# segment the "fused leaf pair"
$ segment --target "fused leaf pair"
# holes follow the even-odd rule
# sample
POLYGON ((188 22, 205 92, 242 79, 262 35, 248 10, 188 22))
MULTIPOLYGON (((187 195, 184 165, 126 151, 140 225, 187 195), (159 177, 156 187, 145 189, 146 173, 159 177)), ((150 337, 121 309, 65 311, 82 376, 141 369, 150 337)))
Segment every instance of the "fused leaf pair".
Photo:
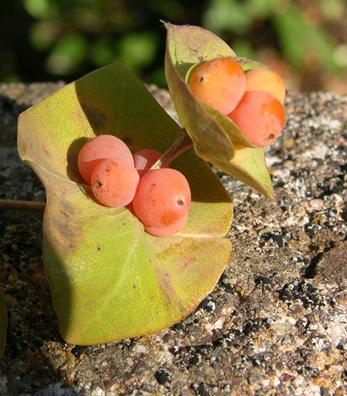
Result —
MULTIPOLYGON (((232 210, 230 198, 216 177, 200 157, 271 197, 271 182, 265 166, 263 150, 250 147, 230 120, 196 101, 192 96, 184 81, 185 74, 192 65, 208 58, 234 55, 233 51, 220 39, 208 32, 196 27, 179 27, 167 25, 168 33, 166 71, 170 92, 183 125, 193 141, 195 152, 191 149, 172 164, 188 178, 192 193, 192 202, 188 222, 183 231, 172 237, 154 237, 144 232, 142 225, 127 208, 111 209, 97 204, 90 197, 87 186, 81 183, 76 165, 78 152, 88 138, 101 134, 113 134, 120 137, 134 152, 148 146, 163 153, 182 133, 180 128, 157 103, 138 79, 120 65, 112 65, 98 70, 65 87, 21 114, 18 129, 18 148, 21 159, 31 166, 43 182, 47 195, 44 222, 43 260, 62 336, 67 342, 81 344, 96 344, 151 333, 167 327, 181 320, 194 310, 202 299, 212 290, 230 259, 231 251, 230 241, 223 238, 231 226, 232 210)), ((244 67, 254 67, 245 62, 244 67)))
POLYGON ((67 342, 82 344, 101 343, 157 331, 181 320, 193 310, 205 295, 211 291, 230 258, 230 242, 222 238, 230 226, 232 209, 230 199, 217 179, 203 162, 190 150, 172 165, 186 175, 192 191, 192 203, 188 223, 182 232, 170 238, 155 238, 144 232, 142 224, 128 209, 112 209, 101 206, 92 200, 78 178, 76 161, 79 150, 86 138, 100 134, 115 134, 123 140, 135 151, 144 147, 151 147, 163 152, 180 136, 181 130, 157 103, 138 79, 121 66, 113 65, 94 72, 67 86, 25 112, 20 117, 18 143, 21 158, 30 164, 43 182, 47 193, 47 202, 44 218, 43 258, 62 335, 67 342))
MULTIPOLYGON (((198 27, 186 26, 176 26, 166 23, 167 33, 167 49, 165 59, 165 70, 170 93, 181 121, 193 142, 196 153, 202 158, 210 162, 220 169, 251 186, 268 197, 272 197, 272 186, 270 177, 266 166, 263 148, 255 148, 244 136, 230 118, 213 109, 196 99, 187 85, 187 76, 192 67, 199 63, 220 57, 236 57, 234 51, 222 40, 210 32, 198 27)), ((261 67, 261 64, 243 59, 237 59, 245 71, 261 67)))

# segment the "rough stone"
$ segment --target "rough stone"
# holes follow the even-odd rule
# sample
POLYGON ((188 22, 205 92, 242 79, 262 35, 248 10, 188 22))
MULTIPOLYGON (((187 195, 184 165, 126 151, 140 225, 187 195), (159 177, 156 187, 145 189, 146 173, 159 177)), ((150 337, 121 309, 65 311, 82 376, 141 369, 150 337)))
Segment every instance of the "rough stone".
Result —
MULTIPOLYGON (((307 95, 292 92, 287 99, 288 120, 283 136, 266 153, 275 189, 276 201, 268 201, 246 186, 219 172, 218 176, 235 201, 235 217, 228 237, 233 241, 233 259, 215 289, 185 321, 154 335, 111 344, 84 347, 65 344, 59 335, 41 262, 41 235, 42 213, 0 209, 0 277, 5 287, 9 318, 8 339, 5 356, 0 363, 0 395, 36 395, 40 396, 105 395, 337 395, 346 394, 347 367, 346 360, 347 337, 346 244, 346 166, 347 98, 329 93, 315 93, 307 95)), ((16 150, 16 121, 19 112, 60 87, 63 84, 0 84, 0 198, 44 200, 45 195, 41 184, 33 172, 19 161, 16 150)), ((172 116, 176 117, 166 91, 148 87, 172 116)))

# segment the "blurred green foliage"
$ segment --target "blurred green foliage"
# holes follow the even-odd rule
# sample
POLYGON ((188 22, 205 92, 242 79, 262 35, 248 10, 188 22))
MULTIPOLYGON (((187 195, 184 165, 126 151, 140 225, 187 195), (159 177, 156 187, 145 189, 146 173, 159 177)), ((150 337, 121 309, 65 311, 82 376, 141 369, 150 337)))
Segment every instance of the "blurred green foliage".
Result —
MULTIPOLYGON (((312 57, 328 71, 336 71, 344 65, 339 63, 334 55, 336 44, 320 25, 316 25, 307 18, 299 7, 293 2, 282 0, 248 0, 244 1, 230 0, 211 0, 211 7, 203 16, 203 25, 209 29, 220 34, 232 32, 239 38, 233 47, 245 56, 253 56, 255 49, 252 45, 252 41, 248 40, 248 36, 257 23, 268 23, 267 29, 273 41, 273 46, 278 48, 282 55, 289 63, 298 68, 303 68, 308 58, 312 57)), ((329 1, 342 5, 342 0, 329 1)))
POLYGON ((61 79, 70 80, 98 67, 117 61, 126 65, 147 81, 165 85, 163 69, 163 57, 165 45, 165 32, 159 20, 163 19, 178 24, 198 24, 223 37, 242 56, 257 57, 256 53, 263 48, 270 48, 299 73, 314 63, 320 70, 335 73, 347 65, 347 49, 342 37, 329 27, 343 25, 347 6, 345 0, 313 0, 309 2, 297 0, 194 0, 187 1, 167 0, 16 0, 2 3, 0 17, 0 32, 2 36, 0 43, 0 80, 40 81, 61 79))

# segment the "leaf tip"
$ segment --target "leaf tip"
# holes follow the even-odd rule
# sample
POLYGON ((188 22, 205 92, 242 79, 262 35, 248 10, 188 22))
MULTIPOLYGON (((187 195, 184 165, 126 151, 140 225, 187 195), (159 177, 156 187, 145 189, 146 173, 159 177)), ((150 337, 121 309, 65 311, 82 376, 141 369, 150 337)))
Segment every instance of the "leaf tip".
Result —
POLYGON ((276 196, 275 198, 274 192, 272 186, 271 187, 270 191, 269 189, 268 197, 272 202, 276 203, 277 201, 276 196))
POLYGON ((166 21, 162 19, 160 19, 159 22, 162 23, 167 30, 172 26, 175 26, 173 25, 169 22, 166 21))
POLYGON ((266 187, 266 189, 263 193, 263 195, 269 199, 273 202, 276 202, 276 197, 275 197, 272 185, 271 183, 270 185, 266 187))

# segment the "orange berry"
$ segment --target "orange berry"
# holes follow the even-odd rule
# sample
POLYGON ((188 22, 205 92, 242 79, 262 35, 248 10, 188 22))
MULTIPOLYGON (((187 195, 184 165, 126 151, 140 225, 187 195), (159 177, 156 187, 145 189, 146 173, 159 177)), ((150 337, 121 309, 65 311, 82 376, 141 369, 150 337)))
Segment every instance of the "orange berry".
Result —
POLYGON ((150 234, 154 236, 171 236, 175 234, 176 234, 179 230, 180 232, 187 222, 188 218, 188 213, 187 213, 174 222, 168 225, 165 225, 161 227, 153 227, 144 225, 145 230, 150 234))
POLYGON ((263 68, 252 70, 246 73, 246 91, 263 91, 268 93, 273 96, 283 104, 285 97, 285 86, 282 78, 275 72, 269 69, 263 68))
POLYGON ((246 92, 239 104, 229 116, 238 126, 242 134, 253 144, 258 147, 264 147, 274 142, 281 132, 285 123, 285 112, 281 103, 271 95, 262 91, 251 91, 246 92))
POLYGON ((231 57, 219 58, 201 63, 194 68, 189 77, 188 83, 194 95, 201 101, 220 112, 227 115, 235 108, 241 99, 245 91, 246 85, 246 79, 244 71, 238 63, 231 57))

